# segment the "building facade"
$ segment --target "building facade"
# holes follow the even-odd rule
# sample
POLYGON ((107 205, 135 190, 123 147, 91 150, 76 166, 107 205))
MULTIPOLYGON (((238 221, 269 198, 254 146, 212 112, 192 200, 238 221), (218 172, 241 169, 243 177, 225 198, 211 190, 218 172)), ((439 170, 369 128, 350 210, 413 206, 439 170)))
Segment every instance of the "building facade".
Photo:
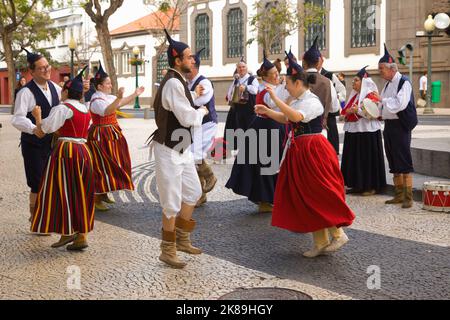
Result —
MULTIPOLYGON (((320 35, 320 46, 326 59, 325 68, 334 72, 343 72, 350 80, 360 68, 369 65, 368 69, 381 88, 384 82, 379 78, 378 61, 384 52, 384 43, 386 43, 392 55, 397 57, 397 52, 405 43, 412 43, 414 47, 414 72, 413 83, 418 96, 419 77, 423 74, 427 59, 426 50, 427 44, 425 38, 416 38, 416 32, 423 29, 423 24, 429 14, 441 10, 448 10, 445 6, 449 1, 428 1, 414 0, 408 1, 388 0, 299 0, 292 2, 301 10, 308 1, 324 8, 325 12, 322 23, 312 25, 306 30, 300 29, 278 43, 276 50, 272 50, 271 59, 283 58, 283 52, 292 46, 292 50, 297 57, 301 57, 316 35, 320 35)), ((180 35, 182 40, 190 44, 194 50, 205 47, 201 72, 214 81, 219 103, 224 104, 226 91, 231 83, 236 62, 243 56, 248 63, 250 71, 255 73, 262 60, 261 47, 255 42, 248 46, 246 42, 255 36, 251 29, 249 22, 256 11, 255 2, 261 2, 265 6, 277 0, 195 0, 190 2, 189 9, 181 18, 180 35)), ((450 107, 450 101, 448 93, 450 84, 450 38, 446 35, 433 41, 433 73, 432 81, 442 81, 442 101, 434 107, 450 107)), ((408 68, 401 66, 401 72, 408 73, 408 68)), ((351 81, 347 81, 348 90, 351 90, 351 81)))

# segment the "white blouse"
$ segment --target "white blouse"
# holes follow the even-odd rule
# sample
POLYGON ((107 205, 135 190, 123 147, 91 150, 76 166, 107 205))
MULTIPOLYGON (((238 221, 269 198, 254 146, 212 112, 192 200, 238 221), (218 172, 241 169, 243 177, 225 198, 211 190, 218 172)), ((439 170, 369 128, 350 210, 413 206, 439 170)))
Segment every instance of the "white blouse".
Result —
POLYGON ((307 90, 303 95, 292 102, 290 106, 294 109, 302 114, 304 118, 302 121, 304 123, 308 123, 317 118, 318 117, 322 116, 324 112, 324 108, 318 97, 309 90, 307 90))
MULTIPOLYGON (((356 122, 345 122, 344 127, 344 131, 347 132, 352 133, 375 132, 381 130, 382 126, 380 121, 378 120, 369 120, 363 112, 361 108, 361 106, 359 106, 358 110, 358 114, 361 118, 356 122)), ((358 94, 355 101, 359 101, 359 96, 358 94)))
POLYGON ((108 95, 102 92, 98 91, 92 95, 90 102, 90 111, 95 114, 99 115, 103 117, 105 116, 105 112, 108 107, 117 99, 117 97, 113 95, 108 95))

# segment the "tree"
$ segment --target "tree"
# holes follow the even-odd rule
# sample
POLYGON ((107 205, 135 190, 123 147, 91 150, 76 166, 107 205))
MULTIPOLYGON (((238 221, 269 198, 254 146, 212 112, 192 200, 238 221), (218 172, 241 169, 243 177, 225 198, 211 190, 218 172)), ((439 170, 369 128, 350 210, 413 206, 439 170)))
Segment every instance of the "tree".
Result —
POLYGON ((182 14, 187 10, 189 5, 188 0, 143 0, 144 4, 150 5, 153 9, 152 14, 161 30, 155 31, 149 31, 160 37, 160 41, 157 47, 157 51, 156 55, 158 56, 164 52, 166 39, 163 29, 167 29, 171 33, 179 29, 179 22, 182 14))
POLYGON ((52 29, 48 24, 49 18, 47 14, 42 12, 42 9, 49 8, 54 4, 54 0, 0 0, 0 35, 3 47, 3 52, 1 52, 0 57, 4 59, 7 65, 8 70, 9 88, 10 97, 9 101, 12 103, 14 99, 14 89, 16 85, 16 66, 15 62, 21 50, 21 46, 34 48, 41 40, 49 40, 57 36, 58 32, 56 29, 52 29))
POLYGON ((111 79, 113 87, 113 93, 116 93, 118 88, 117 77, 113 59, 113 52, 111 42, 111 37, 108 24, 109 19, 123 4, 124 0, 111 0, 107 1, 97 0, 89 0, 84 3, 84 9, 93 22, 94 22, 103 56, 105 67, 111 79), (109 7, 103 10, 100 2, 109 2, 109 7))
POLYGON ((257 1, 254 6, 257 13, 250 18, 250 25, 256 37, 248 40, 247 45, 251 44, 255 41, 265 49, 268 56, 278 41, 284 39, 295 31, 302 29, 305 30, 311 25, 323 22, 323 17, 325 13, 324 9, 312 3, 305 3, 302 11, 298 9, 296 2, 292 3, 288 0, 281 0, 277 1, 257 1))

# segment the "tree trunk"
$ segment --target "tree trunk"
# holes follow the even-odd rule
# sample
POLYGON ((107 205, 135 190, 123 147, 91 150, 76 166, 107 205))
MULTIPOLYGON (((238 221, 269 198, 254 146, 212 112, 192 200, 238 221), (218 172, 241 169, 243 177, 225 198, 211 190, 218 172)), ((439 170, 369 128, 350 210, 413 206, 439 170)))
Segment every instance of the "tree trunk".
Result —
POLYGON ((109 32, 108 21, 103 21, 96 25, 96 29, 98 37, 102 51, 104 62, 107 72, 112 82, 112 90, 113 94, 116 94, 118 90, 117 74, 114 65, 113 52, 111 44, 111 37, 109 32))
POLYGON ((14 59, 12 45, 12 41, 11 34, 7 33, 1 34, 5 60, 8 70, 8 82, 9 98, 9 102, 12 106, 11 111, 12 115, 14 111, 14 92, 16 84, 16 75, 14 59))

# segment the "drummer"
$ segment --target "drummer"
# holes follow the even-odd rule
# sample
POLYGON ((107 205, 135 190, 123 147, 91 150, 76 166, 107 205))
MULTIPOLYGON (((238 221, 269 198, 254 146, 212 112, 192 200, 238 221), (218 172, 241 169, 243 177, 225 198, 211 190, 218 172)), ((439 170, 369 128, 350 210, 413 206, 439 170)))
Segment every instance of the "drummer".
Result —
POLYGON ((346 193, 360 194, 363 196, 371 196, 381 191, 386 185, 386 178, 381 128, 381 123, 379 120, 381 113, 381 105, 378 96, 378 90, 376 85, 366 70, 367 66, 358 72, 353 81, 353 89, 349 99, 341 114, 345 117, 345 123, 344 127, 345 135, 341 169, 343 174, 346 187, 350 189, 346 193), (370 111, 369 107, 375 107, 370 111))

